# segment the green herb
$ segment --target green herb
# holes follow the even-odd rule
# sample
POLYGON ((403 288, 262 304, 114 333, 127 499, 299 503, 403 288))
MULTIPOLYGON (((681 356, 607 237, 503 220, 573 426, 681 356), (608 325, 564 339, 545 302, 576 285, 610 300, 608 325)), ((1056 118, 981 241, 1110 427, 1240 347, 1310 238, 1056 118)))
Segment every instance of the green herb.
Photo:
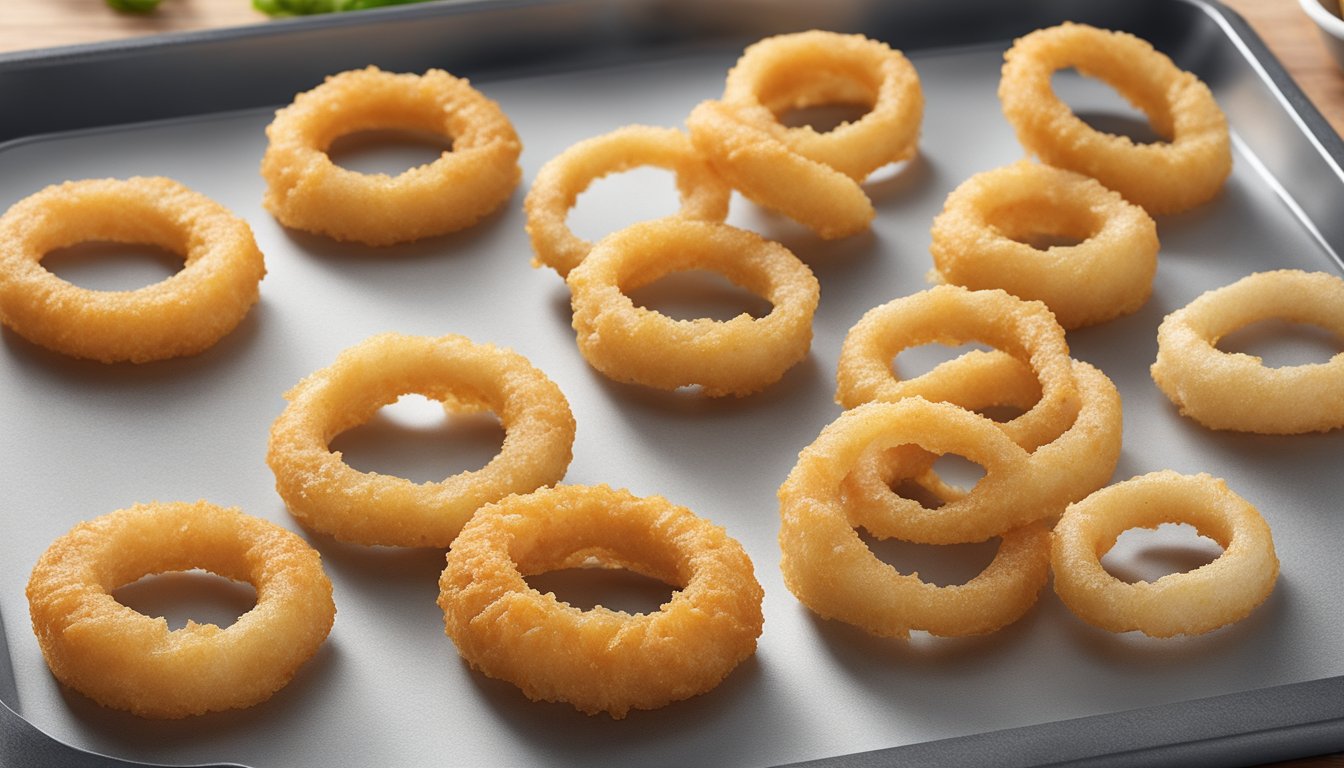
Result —
MULTIPOLYGON (((421 2, 426 0, 253 0, 253 7, 271 16, 286 16, 318 14, 362 10, 370 8, 421 2)), ((158 0, 148 0, 154 3, 158 0)))
POLYGON ((107 5, 113 9, 120 12, 137 13, 147 13, 153 11, 158 5, 161 0, 105 0, 107 5))

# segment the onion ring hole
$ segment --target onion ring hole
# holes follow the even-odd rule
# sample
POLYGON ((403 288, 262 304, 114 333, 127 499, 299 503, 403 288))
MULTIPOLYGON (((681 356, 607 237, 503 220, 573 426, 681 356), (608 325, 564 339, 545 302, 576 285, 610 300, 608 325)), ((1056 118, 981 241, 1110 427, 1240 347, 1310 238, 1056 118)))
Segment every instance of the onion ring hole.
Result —
POLYGON ((1262 364, 1271 368, 1327 363, 1333 356, 1344 352, 1344 336, 1339 336, 1320 326, 1277 319, 1266 319, 1249 324, 1231 332, 1219 339, 1215 347, 1223 352, 1248 354, 1261 358, 1262 364))
POLYGON ((1112 87, 1105 82, 1084 76, 1071 66, 1057 71, 1051 76, 1051 87, 1063 102, 1070 107, 1077 117, 1098 132, 1127 137, 1136 144, 1169 144, 1170 138, 1159 133, 1144 113, 1131 105, 1112 87))
POLYGON ((453 138, 439 133, 424 130, 388 128, 356 131, 337 137, 326 150, 326 154, 334 164, 351 171, 364 174, 384 174, 394 177, 409 170, 430 164, 453 149, 453 138))
POLYGON ((49 251, 42 259, 42 266, 62 280, 84 289, 100 291, 131 291, 160 282, 181 271, 183 264, 182 256, 168 249, 149 244, 136 244, 101 241, 89 241, 49 251))
POLYGON ((598 606, 635 615, 654 613, 674 595, 676 587, 652 577, 622 568, 603 567, 595 561, 575 567, 552 570, 525 576, 526 585, 543 594, 552 593, 562 602, 584 611, 592 610, 598 606))
POLYGON ((1155 529, 1143 528, 1131 528, 1121 533, 1114 544, 1100 559, 1103 568, 1114 577, 1126 583, 1153 582, 1167 575, 1192 571, 1214 561, 1223 551, 1222 547, 1208 537, 1201 535, 1195 527, 1187 523, 1165 523, 1155 529))
POLYGON ((184 570, 149 575, 111 591, 116 601, 137 612, 150 617, 164 617, 170 630, 182 629, 191 621, 200 624, 213 624, 222 628, 230 627, 240 617, 256 605, 257 592, 251 584, 226 578, 201 569, 184 570))
POLYGON ((340 452, 348 465, 360 471, 400 476, 417 483, 435 482, 460 472, 482 469, 501 449, 505 433, 497 415, 488 409, 462 409, 459 403, 446 404, 416 393, 408 393, 399 397, 397 401, 381 408, 369 421, 352 427, 333 438, 330 444, 331 450, 340 452))

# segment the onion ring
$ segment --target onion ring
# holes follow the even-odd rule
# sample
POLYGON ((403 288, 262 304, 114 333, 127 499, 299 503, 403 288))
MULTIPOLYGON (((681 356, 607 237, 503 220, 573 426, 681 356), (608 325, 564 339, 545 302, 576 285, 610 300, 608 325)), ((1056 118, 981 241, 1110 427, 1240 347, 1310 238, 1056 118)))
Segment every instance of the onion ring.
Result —
MULTIPOLYGON (((977 543, 1060 512, 1067 502, 1060 500, 1065 480, 1033 471, 1031 454, 1013 442, 995 421, 950 403, 933 403, 917 396, 887 403, 900 408, 870 409, 860 406, 845 412, 860 411, 871 423, 859 426, 860 416, 837 420, 832 431, 814 443, 812 450, 834 458, 834 465, 825 470, 828 477, 835 474, 836 495, 844 492, 843 481, 859 463, 865 452, 883 452, 893 447, 913 445, 938 455, 951 454, 962 456, 985 469, 985 476, 962 498, 947 503, 935 511, 924 509, 911 499, 911 518, 874 533, 920 544, 977 543)), ((878 528, 872 516, 858 517, 858 523, 878 528)), ((838 499, 842 514, 848 519, 843 497, 838 499)))
MULTIPOLYGON (((1120 392, 1106 374, 1081 360, 1073 360, 1074 376, 1082 402, 1077 419, 1050 442, 1031 450, 1030 475, 1045 478, 1052 488, 1050 503, 1056 513, 1108 483, 1120 462, 1122 423, 1120 392)), ((895 451, 865 452, 845 478, 843 485, 848 520, 881 537, 952 544, 940 532, 942 510, 929 511, 914 499, 906 499, 892 491, 892 484, 900 477, 911 477, 922 487, 950 503, 966 494, 961 488, 949 487, 931 467, 936 455, 910 456, 910 444, 895 451)), ((950 390, 945 401, 969 410, 1009 405, 1025 409, 1034 404, 1039 388, 1030 368, 1003 352, 970 352, 950 368, 948 374, 962 374, 962 391, 950 390)))
POLYGON ((750 45, 727 75, 723 101, 733 107, 741 118, 771 133, 793 151, 860 181, 882 166, 909 158, 916 151, 923 111, 923 97, 917 72, 903 53, 862 35, 813 30, 769 37, 750 45), (777 118, 789 110, 845 102, 869 108, 857 121, 845 123, 827 132, 818 132, 810 126, 786 127, 777 118))
POLYGON ((145 718, 180 718, 207 712, 250 707, 267 699, 287 684, 301 665, 313 655, 331 630, 335 613, 331 583, 323 572, 319 554, 297 535, 267 521, 200 501, 136 505, 80 524, 52 543, 36 564, 26 588, 35 635, 51 671, 58 680, 107 707, 126 710, 145 718), (147 617, 117 602, 109 592, 145 575, 198 568, 255 586, 257 604, 226 628, 189 621, 185 627, 170 631, 164 618, 147 617))
POLYGON ((908 380, 896 379, 892 359, 903 349, 928 343, 959 344, 974 340, 984 342, 1030 364, 1043 388, 1039 401, 1025 413, 1002 426, 1016 443, 1032 448, 1058 436, 1077 415, 1079 404, 1065 333, 1043 303, 1018 299, 1002 290, 971 291, 958 286, 942 285, 886 303, 868 311, 849 331, 842 346, 837 372, 836 401, 845 409, 870 400, 893 400, 916 395, 932 400, 948 399, 941 391, 948 386, 960 387, 959 375, 940 366, 925 374, 908 380))
POLYGON ((258 299, 265 266, 248 224, 215 202, 168 178, 75 180, 48 187, 16 203, 0 219, 0 321, 30 341, 66 355, 106 362, 146 362, 196 354, 210 347, 238 325, 258 299), (162 281, 133 291, 95 291, 75 286, 46 270, 40 262, 50 251, 92 241, 153 245, 185 256, 182 270, 162 281))
POLYGON ((267 461, 275 474, 277 490, 292 513, 307 526, 345 541, 373 545, 448 547, 466 521, 479 507, 513 493, 525 493, 561 480, 571 460, 575 423, 566 398, 554 383, 517 353, 490 345, 479 345, 457 335, 434 338, 390 334, 376 335, 340 353, 334 364, 310 375, 285 394, 289 404, 272 425, 267 461), (439 482, 418 484, 403 478, 354 470, 328 448, 331 438, 369 418, 379 409, 407 393, 488 408, 498 415, 506 434, 499 454, 480 470, 462 472, 439 482))
POLYGON ((1180 70, 1169 58, 1135 35, 1073 23, 1037 30, 1017 40, 1005 55, 999 90, 1003 111, 1025 149, 1048 164, 1088 175, 1154 215, 1177 213, 1210 201, 1220 190, 1232 167, 1227 121, 1206 84, 1193 74, 1180 70), (1152 144, 1136 144, 1130 137, 1100 132, 1087 125, 1052 91, 1051 74, 1068 67, 1107 83, 1145 114, 1156 132, 1170 141, 1152 144))
MULTIPOLYGON (((1041 517, 1061 513, 1067 504, 1079 500, 1109 483, 1117 466, 1122 446, 1122 404, 1114 383, 1099 369, 1077 360, 1071 362, 1082 405, 1073 423, 1052 440, 1031 451, 1026 472, 1037 487, 1041 517)), ((931 510, 892 491, 891 481, 909 465, 909 459, 895 461, 883 453, 868 452, 858 460, 843 482, 846 510, 852 522, 862 525, 875 535, 925 543, 954 543, 945 530, 947 517, 960 513, 955 505, 931 510)), ((976 371, 983 383, 968 387, 965 393, 952 392, 947 402, 968 409, 997 405, 1031 405, 1030 395, 1035 378, 1027 366, 1002 352, 978 353, 983 371, 976 371), (993 398, 978 401, 969 397, 991 389, 998 391, 993 398)), ((915 474, 920 485, 955 503, 945 485, 926 463, 924 473, 915 474)), ((951 363, 949 373, 968 370, 962 359, 951 363)))
POLYGON ((580 351, 592 366, 614 380, 668 390, 697 385, 706 396, 746 395, 770 385, 807 354, 812 336, 812 317, 819 300, 819 285, 811 270, 783 246, 745 230, 721 224, 674 217, 639 223, 605 237, 566 279, 572 292, 573 322, 580 351), (725 322, 709 319, 677 320, 634 304, 624 292, 651 283, 672 271, 710 269, 771 302, 772 310, 762 319, 743 314, 725 322))
POLYGON ((619 720, 631 709, 652 709, 705 692, 717 686, 736 665, 753 654, 763 625, 761 589, 744 549, 720 528, 659 496, 641 498, 606 486, 557 486, 485 506, 466 526, 448 554, 438 602, 444 613, 446 632, 466 661, 488 676, 512 682, 531 700, 563 701, 588 714, 604 711, 619 720), (586 612, 529 587, 523 576, 563 568, 587 566, 623 568, 678 587, 658 612, 631 615, 597 606, 586 612))
POLYGON ((507 201, 522 178, 518 160, 522 147, 514 128, 497 103, 485 97, 465 80, 433 68, 422 75, 389 73, 372 67, 335 74, 312 90, 298 94, 290 105, 278 111, 266 131, 269 141, 260 169, 267 184, 264 205, 284 226, 378 247, 456 231, 469 227, 507 201), (431 163, 408 170, 393 178, 385 174, 362 174, 335 165, 325 152, 337 138, 356 132, 382 129, 423 130, 452 138, 453 147, 431 163))
POLYGON ((839 619, 879 636, 906 637, 913 628, 948 637, 988 633, 1017 620, 1033 605, 1048 574, 1047 529, 1033 516, 1036 491, 1027 471, 1028 455, 987 419, 951 404, 909 398, 893 403, 867 403, 847 411, 823 430, 817 440, 801 452, 797 463, 780 489, 782 570, 787 588, 821 617, 839 619), (998 552, 986 570, 966 584, 941 587, 927 584, 880 561, 859 537, 844 508, 840 484, 864 451, 911 444, 939 453, 956 451, 986 466, 986 475, 971 493, 941 508, 950 530, 963 529, 942 543, 972 542, 1003 534, 998 552), (993 531, 982 537, 963 522, 972 522, 972 509, 978 526, 993 531))
POLYGON ((648 164, 674 171, 682 207, 678 215, 695 219, 723 222, 728 213, 731 191, 695 150, 686 134, 675 129, 636 125, 630 125, 601 136, 579 142, 546 163, 538 173, 525 200, 526 226, 535 254, 534 266, 549 265, 564 278, 591 250, 592 244, 575 235, 566 225, 566 218, 581 194, 595 179, 648 164))
POLYGON ((757 204, 793 219, 813 230, 824 239, 836 239, 851 236, 868 228, 876 213, 871 201, 856 181, 822 163, 811 160, 792 150, 768 131, 743 118, 735 108, 720 101, 705 101, 695 107, 686 120, 693 144, 709 161, 714 170, 735 189, 757 204))
POLYGON ((948 196, 943 211, 933 220, 931 250, 936 270, 944 281, 973 289, 1001 288, 1020 298, 1045 302, 1065 329, 1081 328, 1134 312, 1150 298, 1160 244, 1154 222, 1147 212, 1088 177, 1064 169, 1023 161, 971 177, 948 196), (1033 235, 1079 237, 1079 244, 1038 249, 1024 240, 1033 235))
POLYGON ((1211 429, 1273 434, 1295 434, 1344 428, 1344 351, 1324 363, 1268 368, 1255 356, 1220 351, 1215 344, 1225 335, 1248 324, 1270 318, 1320 326, 1344 340, 1344 279, 1327 273, 1279 270, 1253 274, 1229 285, 1206 292, 1185 307, 1168 314, 1158 328, 1158 354, 1150 372, 1156 384, 1186 416, 1211 429))
POLYGON ((1051 559, 1056 592, 1069 608, 1087 623, 1115 632, 1137 630, 1154 637, 1200 634, 1243 619, 1271 593, 1279 570, 1269 526, 1253 505, 1229 489, 1223 481, 1205 474, 1188 476, 1162 470, 1107 487, 1068 507, 1054 529, 1051 559), (1221 545, 1225 551, 1212 562, 1188 572, 1170 574, 1152 582, 1124 583, 1106 572, 1099 559, 1126 529, 1185 522, 1221 545))

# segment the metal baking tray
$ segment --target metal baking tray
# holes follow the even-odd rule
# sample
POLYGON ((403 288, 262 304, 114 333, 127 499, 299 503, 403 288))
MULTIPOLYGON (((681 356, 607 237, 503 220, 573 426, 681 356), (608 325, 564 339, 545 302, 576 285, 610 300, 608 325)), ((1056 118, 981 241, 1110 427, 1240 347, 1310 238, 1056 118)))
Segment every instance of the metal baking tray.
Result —
MULTIPOLYGON (((1 467, 0 606, 8 652, 0 655, 0 700, 36 730, 5 725, 0 762, 34 765, 233 762, 259 768, 340 765, 828 765, 1240 765, 1344 749, 1344 617, 1341 564, 1344 433, 1275 437, 1213 433, 1179 417, 1148 379, 1159 319, 1201 292, 1261 269, 1289 267, 1340 272, 1344 241, 1344 146, 1243 21, 1216 3, 1199 0, 957 1, 565 0, 440 3, 0 57, 0 207, 65 178, 167 174, 223 203, 252 223, 269 265, 260 303, 238 330, 202 356, 136 367, 75 362, 0 332, 1 467), (926 287, 929 224, 949 191, 968 176, 1022 157, 995 97, 1001 55, 1015 36, 1069 19, 1136 32, 1207 81, 1228 115, 1234 135, 1235 171, 1217 201, 1158 223, 1163 245, 1154 296, 1138 314, 1069 335, 1074 354, 1105 369, 1125 397, 1125 449, 1115 479, 1163 468, 1221 475, 1271 522, 1283 572, 1273 596, 1244 622, 1200 638, 1160 641, 1090 630, 1046 591, 1027 618, 987 638, 888 642, 810 615, 783 586, 778 569, 776 490, 800 450, 840 411, 831 398, 840 340, 865 309, 926 287), (568 483, 606 483, 664 495, 723 525, 747 547, 767 595, 760 651, 710 694, 617 721, 526 701, 514 688, 469 671, 445 636, 434 598, 443 552, 346 546, 308 532, 334 582, 339 615, 329 641, 288 687, 257 708, 173 722, 149 722, 101 708, 51 679, 28 626, 24 584, 39 553, 74 523, 139 501, 208 498, 303 531, 285 512, 264 461, 267 433, 288 387, 363 337, 383 331, 455 333, 516 348, 557 381, 570 399, 579 427, 568 483), (879 213, 871 233, 829 243, 737 199, 730 220, 783 241, 815 270, 823 287, 811 356, 772 388, 748 399, 715 401, 612 384, 583 364, 571 333, 566 289, 551 271, 531 269, 520 201, 540 165, 574 142, 631 122, 678 126, 695 103, 720 94, 724 75, 746 44, 767 35, 813 27, 862 32, 907 51, 920 73, 927 101, 920 156, 868 184, 879 213), (510 114, 525 144, 523 186, 506 207, 468 232, 377 251, 283 230, 262 208, 258 165, 271 112, 330 73, 371 64, 407 72, 438 66, 468 77, 510 114)), ((354 462, 423 479, 484 462, 498 443, 488 424, 427 424, 413 402, 351 435, 342 446, 354 462)), ((600 183, 574 216, 591 236, 672 209, 668 177, 638 172, 600 183)), ((99 285, 151 280, 169 266, 84 254, 62 259, 64 274, 99 285)), ((1063 72, 1055 81, 1074 109, 1103 125, 1134 125, 1135 118, 1110 90, 1063 72)), ((1174 529, 1133 546, 1124 568, 1198 558, 1199 541, 1174 529)), ((148 600, 194 616, 193 599, 227 613, 240 597, 153 579, 148 600)), ((936 559, 917 552, 884 552, 895 561, 966 579, 989 555, 973 546, 936 559)), ((575 600, 625 591, 636 606, 657 600, 645 584, 592 584, 562 573, 553 587, 575 600)), ((1327 353, 1334 342, 1279 329, 1238 343, 1327 353)), ((696 307, 695 290, 682 286, 649 300, 696 307)), ((368 163, 415 148, 374 143, 368 163)), ((725 290, 710 306, 740 300, 725 290)))

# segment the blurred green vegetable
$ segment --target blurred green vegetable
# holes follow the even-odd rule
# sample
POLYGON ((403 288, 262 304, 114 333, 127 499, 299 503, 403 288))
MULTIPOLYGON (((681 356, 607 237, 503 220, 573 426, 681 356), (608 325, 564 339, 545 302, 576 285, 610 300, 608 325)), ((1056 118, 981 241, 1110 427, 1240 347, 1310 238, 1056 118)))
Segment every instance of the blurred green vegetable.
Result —
MULTIPOLYGON (((306 15, 361 10, 377 7, 422 2, 426 0, 253 0, 253 7, 271 16, 306 15)), ((156 2, 159 0, 146 0, 150 2, 156 2)))
POLYGON ((106 0, 106 4, 113 9, 121 12, 142 13, 147 13, 154 10, 158 5, 161 0, 106 0))

